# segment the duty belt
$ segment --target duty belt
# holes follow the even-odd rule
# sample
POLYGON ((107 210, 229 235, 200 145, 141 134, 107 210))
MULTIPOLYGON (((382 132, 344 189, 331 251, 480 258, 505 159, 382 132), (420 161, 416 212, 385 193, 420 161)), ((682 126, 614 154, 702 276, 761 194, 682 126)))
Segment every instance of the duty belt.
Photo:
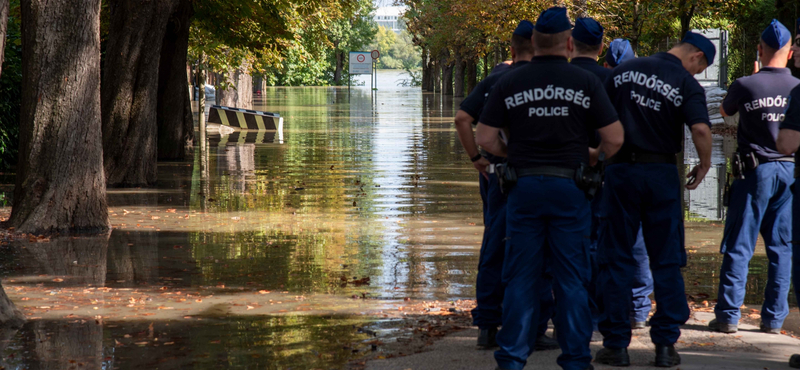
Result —
POLYGON ((649 163, 672 164, 677 164, 677 160, 676 155, 672 154, 649 153, 641 152, 629 152, 627 153, 618 153, 607 161, 607 165, 622 163, 649 163))
POLYGON ((538 176, 558 177, 560 178, 575 179, 576 170, 562 167, 548 166, 542 166, 540 167, 534 167, 530 168, 516 169, 517 177, 538 176))

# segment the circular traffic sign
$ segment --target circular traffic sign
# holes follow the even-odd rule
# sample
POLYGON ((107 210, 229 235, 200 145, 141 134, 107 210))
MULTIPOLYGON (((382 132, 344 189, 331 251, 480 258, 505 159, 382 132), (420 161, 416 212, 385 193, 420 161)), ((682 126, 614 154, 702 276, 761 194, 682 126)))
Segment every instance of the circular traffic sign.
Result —
POLYGON ((365 60, 365 56, 363 54, 359 54, 358 56, 357 54, 357 61, 360 62, 364 62, 365 60))
POLYGON ((373 50, 371 53, 372 60, 373 59, 378 59, 380 56, 380 52, 377 50, 373 50))

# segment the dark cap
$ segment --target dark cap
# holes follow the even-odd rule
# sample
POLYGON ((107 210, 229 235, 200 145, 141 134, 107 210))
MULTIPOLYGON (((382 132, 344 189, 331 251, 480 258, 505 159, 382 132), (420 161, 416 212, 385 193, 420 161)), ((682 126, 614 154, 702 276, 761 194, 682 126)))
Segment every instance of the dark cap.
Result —
POLYGON ((796 32, 795 36, 800 35, 800 19, 799 17, 796 21, 796 32))
POLYGON ((764 43, 771 48, 776 50, 780 49, 786 45, 791 41, 792 37, 790 32, 782 23, 775 19, 773 19, 769 26, 761 33, 761 38, 764 43))
POLYGON ((535 26, 535 30, 544 34, 554 34, 563 32, 571 29, 572 26, 567 16, 567 10, 563 7, 551 7, 540 14, 535 26))
POLYGON ((529 39, 532 37, 532 33, 534 28, 534 26, 530 21, 526 20, 522 20, 512 34, 519 36, 529 39))
POLYGON ((716 53, 716 48, 710 40, 704 36, 697 33, 691 32, 687 32, 685 36, 681 42, 693 45, 699 49, 703 52, 707 60, 707 65, 709 66, 713 64, 716 53))
POLYGON ((610 43, 609 48, 606 55, 605 60, 610 66, 615 67, 630 59, 636 58, 629 41, 624 39, 615 39, 610 43))
POLYGON ((572 31, 572 35, 573 39, 592 46, 602 44, 603 40, 604 28, 595 20, 591 18, 578 18, 575 23, 575 27, 572 31))

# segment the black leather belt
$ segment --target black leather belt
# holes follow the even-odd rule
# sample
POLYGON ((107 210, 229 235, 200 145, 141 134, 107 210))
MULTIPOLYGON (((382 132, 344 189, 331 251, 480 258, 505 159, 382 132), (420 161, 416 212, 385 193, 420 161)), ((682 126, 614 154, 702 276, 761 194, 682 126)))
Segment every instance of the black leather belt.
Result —
POLYGON ((618 153, 608 160, 606 161, 607 165, 622 163, 648 163, 671 164, 677 164, 677 158, 675 154, 646 153, 644 152, 629 152, 627 153, 618 153))
POLYGON ((530 168, 516 169, 517 177, 536 176, 543 176, 565 178, 570 179, 574 179, 576 171, 575 169, 570 169, 562 167, 548 166, 542 166, 540 167, 534 167, 530 168))

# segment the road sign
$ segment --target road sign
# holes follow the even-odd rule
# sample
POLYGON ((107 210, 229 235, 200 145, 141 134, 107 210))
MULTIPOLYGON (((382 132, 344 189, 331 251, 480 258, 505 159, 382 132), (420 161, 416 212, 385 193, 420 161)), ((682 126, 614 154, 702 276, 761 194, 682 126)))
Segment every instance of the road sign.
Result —
POLYGON ((351 75, 368 74, 372 74, 372 66, 371 53, 367 52, 349 52, 349 72, 351 75))
POLYGON ((378 50, 374 50, 371 52, 371 56, 373 60, 378 59, 380 56, 380 52, 378 50))

